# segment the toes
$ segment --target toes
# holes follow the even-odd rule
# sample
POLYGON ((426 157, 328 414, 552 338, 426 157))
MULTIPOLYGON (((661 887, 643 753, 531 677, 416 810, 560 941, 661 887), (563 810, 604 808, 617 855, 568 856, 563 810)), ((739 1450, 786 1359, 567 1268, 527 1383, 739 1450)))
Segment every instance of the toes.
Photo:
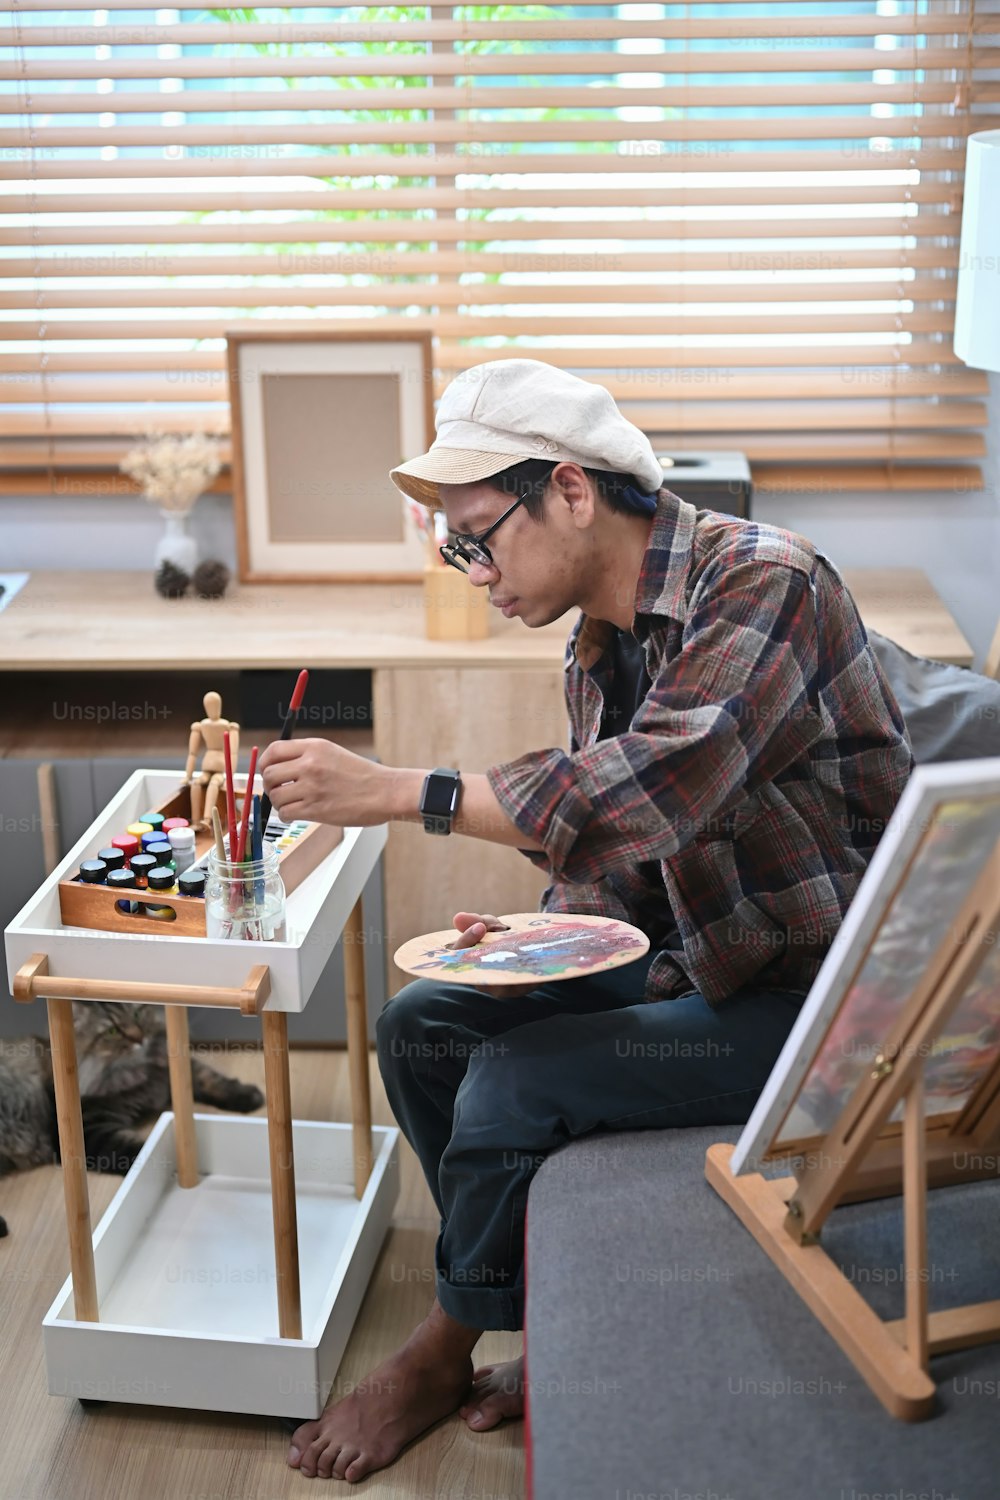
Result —
POLYGON ((329 1478, 335 1461, 340 1451, 341 1446, 339 1442, 330 1443, 321 1437, 312 1443, 303 1455, 299 1470, 307 1477, 329 1478))
MULTIPOLYGON (((342 1478, 340 1459, 345 1450, 344 1446, 339 1440, 331 1440, 325 1447, 317 1459, 316 1470, 316 1477, 327 1479, 333 1477, 342 1478)), ((350 1449, 349 1452, 352 1457, 356 1450, 350 1449)))
POLYGON ((345 1479, 347 1468, 362 1458, 358 1448, 344 1445, 340 1450, 335 1463, 332 1468, 333 1477, 345 1479))
POLYGON ((287 1458, 289 1466, 299 1468, 304 1455, 316 1437, 318 1424, 313 1421, 300 1425, 293 1434, 287 1458))
POLYGON ((349 1482, 354 1482, 361 1479, 371 1472, 372 1466, 364 1457, 360 1456, 347 1466, 343 1477, 349 1482))

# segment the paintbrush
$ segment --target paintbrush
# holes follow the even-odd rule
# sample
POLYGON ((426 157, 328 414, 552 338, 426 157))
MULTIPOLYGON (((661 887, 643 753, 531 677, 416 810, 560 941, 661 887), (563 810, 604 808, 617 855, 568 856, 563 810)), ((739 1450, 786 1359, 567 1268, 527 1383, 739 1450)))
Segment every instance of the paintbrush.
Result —
POLYGON ((251 752, 250 763, 239 831, 236 858, 241 864, 245 859, 247 835, 251 805, 253 798, 253 786, 258 755, 258 746, 253 746, 251 752))
POLYGON ((215 849, 218 859, 226 863, 226 851, 220 813, 216 805, 212 811, 212 823, 215 841, 215 849))
POLYGON ((229 860, 235 860, 237 852, 236 808, 233 775, 232 750, 230 739, 230 731, 226 731, 224 738, 225 781, 226 787, 228 829, 229 839, 229 860))
MULTIPOLYGON (((303 669, 299 673, 286 716, 278 740, 286 740, 290 738, 295 718, 304 696, 309 674, 307 669, 303 669)), ((270 797, 265 793, 261 805, 261 824, 262 830, 267 826, 272 806, 270 797)))

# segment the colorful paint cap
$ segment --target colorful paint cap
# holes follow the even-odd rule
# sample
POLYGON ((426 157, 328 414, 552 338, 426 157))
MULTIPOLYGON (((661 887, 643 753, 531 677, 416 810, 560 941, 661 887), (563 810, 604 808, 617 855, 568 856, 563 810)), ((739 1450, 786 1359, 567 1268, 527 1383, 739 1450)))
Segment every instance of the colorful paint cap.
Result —
POLYGON ((164 823, 164 816, 156 811, 153 811, 142 814, 140 820, 148 824, 153 830, 161 830, 164 823))

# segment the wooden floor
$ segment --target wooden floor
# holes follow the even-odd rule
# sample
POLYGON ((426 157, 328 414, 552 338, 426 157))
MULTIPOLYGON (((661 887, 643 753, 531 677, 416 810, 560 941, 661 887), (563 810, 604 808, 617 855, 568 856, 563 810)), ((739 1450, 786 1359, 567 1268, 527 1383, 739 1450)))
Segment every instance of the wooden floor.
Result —
MULTIPOLYGON (((285 1464, 289 1439, 277 1420, 119 1404, 83 1409, 77 1401, 47 1394, 40 1321, 69 1271, 59 1169, 55 1166, 0 1180, 0 1209, 11 1231, 0 1244, 0 1489, 3 1500, 200 1500, 281 1500, 328 1487, 338 1494, 359 1492, 373 1500, 519 1500, 523 1493, 523 1424, 510 1422, 488 1433, 475 1434, 455 1415, 409 1446, 396 1464, 359 1482, 307 1480, 285 1464)), ((432 1297, 437 1214, 413 1151, 401 1138, 401 1192, 393 1220, 330 1399, 337 1399, 401 1342, 426 1312, 432 1297)), ((290 1057, 295 1118, 350 1119, 346 1059, 343 1050, 294 1050, 290 1057)), ((263 1057, 258 1051, 217 1048, 210 1055, 215 1066, 263 1086, 263 1057)), ((521 1351, 521 1333, 486 1333, 472 1356, 476 1365, 514 1357, 521 1351)), ((93 1219, 96 1224, 120 1180, 95 1175, 90 1178, 93 1219)), ((372 1054, 373 1115, 376 1123, 393 1124, 372 1054)))

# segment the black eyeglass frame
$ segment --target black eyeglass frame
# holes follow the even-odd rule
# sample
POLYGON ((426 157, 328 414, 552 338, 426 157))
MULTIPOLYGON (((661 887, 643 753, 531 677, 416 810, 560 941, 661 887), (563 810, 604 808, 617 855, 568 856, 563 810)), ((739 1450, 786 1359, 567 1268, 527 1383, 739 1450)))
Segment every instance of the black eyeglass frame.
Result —
POLYGON ((487 529, 479 534, 465 533, 456 534, 455 542, 442 544, 438 550, 445 561, 468 575, 470 563, 477 562, 484 566, 495 566, 491 552, 484 543, 512 513, 527 499, 531 492, 530 487, 515 500, 513 504, 487 529))

